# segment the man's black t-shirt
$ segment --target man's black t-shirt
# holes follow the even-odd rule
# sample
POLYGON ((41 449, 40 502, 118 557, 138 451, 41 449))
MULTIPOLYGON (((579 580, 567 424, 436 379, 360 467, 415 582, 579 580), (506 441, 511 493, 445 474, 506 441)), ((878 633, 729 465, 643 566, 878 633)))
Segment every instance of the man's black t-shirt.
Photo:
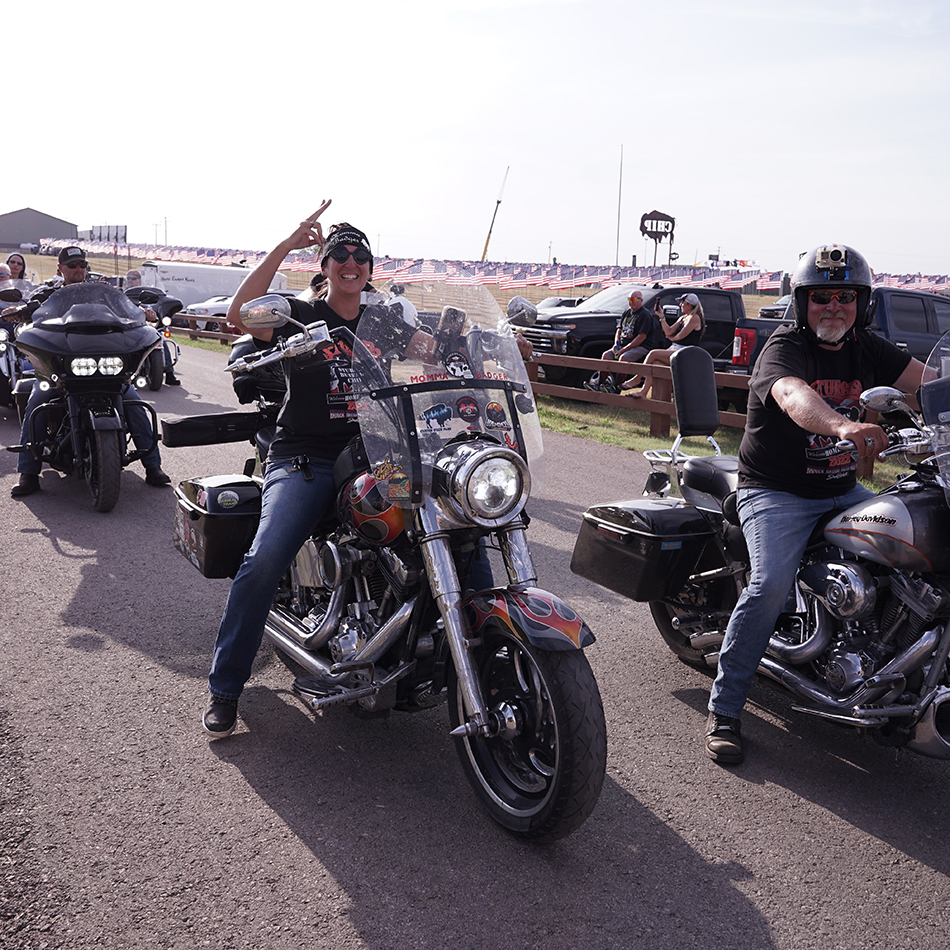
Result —
MULTIPOLYGON (((352 388, 351 348, 340 341, 330 364, 297 366, 290 360, 283 361, 287 390, 277 421, 277 434, 271 446, 270 458, 282 458, 303 456, 335 460, 351 439, 359 433, 355 405, 350 396, 352 388)), ((323 319, 331 330, 345 325, 355 332, 358 320, 343 320, 323 299, 311 303, 290 299, 294 319, 306 325, 323 319)), ((298 328, 288 325, 280 335, 285 336, 298 332, 298 328)))
POLYGON ((911 356, 875 334, 861 330, 849 336, 840 350, 829 350, 819 346, 813 334, 788 325, 773 332, 757 361, 751 378, 746 428, 739 452, 739 484, 743 487, 770 488, 812 498, 830 498, 847 492, 856 484, 856 461, 850 452, 835 450, 837 437, 808 433, 781 410, 770 394, 774 382, 791 375, 803 379, 834 409, 854 421, 862 421, 865 415, 859 403, 861 391, 875 385, 893 385, 909 364, 911 356))

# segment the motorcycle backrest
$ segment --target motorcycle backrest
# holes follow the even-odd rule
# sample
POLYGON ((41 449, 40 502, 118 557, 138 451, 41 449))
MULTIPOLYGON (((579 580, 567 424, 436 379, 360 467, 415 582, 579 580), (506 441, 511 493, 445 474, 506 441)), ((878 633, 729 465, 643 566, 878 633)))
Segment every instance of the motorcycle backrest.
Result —
POLYGON ((678 428, 681 436, 709 436, 715 433, 719 426, 718 396, 714 373, 713 357, 704 349, 697 346, 687 346, 672 353, 670 363, 678 428))

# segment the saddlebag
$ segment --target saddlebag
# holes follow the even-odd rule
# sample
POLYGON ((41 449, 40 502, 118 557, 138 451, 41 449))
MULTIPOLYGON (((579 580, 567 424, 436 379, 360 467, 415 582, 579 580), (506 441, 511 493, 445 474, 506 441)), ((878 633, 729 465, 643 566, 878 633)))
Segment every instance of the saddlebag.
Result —
POLYGON ((257 430, 274 422, 272 416, 260 411, 229 412, 187 417, 170 420, 161 419, 162 429, 162 444, 167 447, 199 446, 244 441, 252 441, 257 430))
POLYGON ((259 483, 245 476, 231 474, 192 479, 181 482, 176 491, 177 500, 173 538, 174 546, 208 578, 234 577, 256 533, 261 511, 261 489, 259 483))
POLYGON ((571 571, 608 589, 639 602, 658 600, 676 593, 695 570, 713 533, 699 511, 674 499, 653 499, 644 498, 591 507, 585 512, 575 544, 571 564, 571 571))

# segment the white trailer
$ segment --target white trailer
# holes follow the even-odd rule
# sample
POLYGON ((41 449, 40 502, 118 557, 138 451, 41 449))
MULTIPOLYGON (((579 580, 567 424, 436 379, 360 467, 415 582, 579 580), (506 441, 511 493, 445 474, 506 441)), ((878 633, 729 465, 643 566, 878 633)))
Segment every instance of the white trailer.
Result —
MULTIPOLYGON (((185 307, 217 295, 233 296, 244 279, 253 269, 247 267, 160 261, 146 261, 141 265, 142 285, 155 288, 181 300, 185 307)), ((287 277, 278 271, 270 285, 269 290, 287 290, 287 277)))

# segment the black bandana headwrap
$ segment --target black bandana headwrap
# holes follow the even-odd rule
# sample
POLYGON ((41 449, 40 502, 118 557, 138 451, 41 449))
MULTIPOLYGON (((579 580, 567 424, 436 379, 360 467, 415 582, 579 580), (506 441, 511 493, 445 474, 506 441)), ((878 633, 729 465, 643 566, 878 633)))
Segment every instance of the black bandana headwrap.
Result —
POLYGON ((339 245, 353 245, 366 250, 371 256, 370 263, 370 273, 372 273, 373 266, 372 253, 368 238, 363 232, 351 225, 345 224, 341 226, 334 226, 321 249, 321 266, 325 261, 328 255, 339 245))

